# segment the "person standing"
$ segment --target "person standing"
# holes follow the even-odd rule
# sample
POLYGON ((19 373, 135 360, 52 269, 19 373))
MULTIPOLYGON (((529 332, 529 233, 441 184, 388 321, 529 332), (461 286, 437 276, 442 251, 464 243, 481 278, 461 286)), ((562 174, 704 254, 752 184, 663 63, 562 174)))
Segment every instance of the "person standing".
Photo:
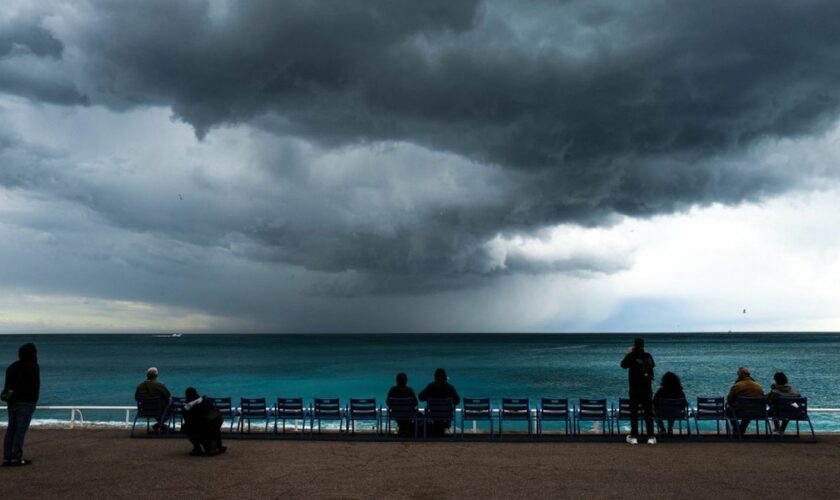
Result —
POLYGON ((631 429, 631 433, 626 439, 629 444, 638 444, 638 411, 640 405, 644 413, 648 444, 657 444, 654 436, 652 404, 652 392, 651 385, 654 378, 654 369, 655 363, 652 356, 644 350, 644 340, 640 338, 635 338, 633 347, 629 348, 627 353, 621 362, 621 367, 628 370, 631 429))
POLYGON ((19 360, 12 363, 6 370, 4 387, 2 392, 3 398, 7 403, 8 423, 4 440, 4 449, 3 466, 17 466, 30 465, 33 461, 23 458, 23 444, 34 413, 39 396, 40 388, 40 373, 37 361, 37 350, 34 344, 28 343, 21 346, 18 350, 19 360))

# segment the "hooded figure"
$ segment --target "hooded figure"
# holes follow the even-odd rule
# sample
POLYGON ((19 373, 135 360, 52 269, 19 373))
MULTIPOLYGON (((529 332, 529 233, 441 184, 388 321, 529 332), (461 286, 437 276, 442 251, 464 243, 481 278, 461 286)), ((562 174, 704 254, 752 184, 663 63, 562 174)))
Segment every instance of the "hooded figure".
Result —
POLYGON ((186 402, 183 409, 183 416, 184 422, 182 429, 194 447, 190 455, 214 455, 225 452, 227 448, 223 446, 220 429, 224 419, 207 396, 200 396, 196 388, 188 387, 185 392, 186 402))
POLYGON ((37 350, 34 344, 28 343, 21 346, 18 352, 19 360, 12 363, 6 370, 4 387, 2 392, 3 398, 8 404, 8 424, 4 440, 4 449, 3 466, 29 465, 32 461, 23 459, 22 447, 39 397, 40 387, 40 372, 37 360, 37 350))

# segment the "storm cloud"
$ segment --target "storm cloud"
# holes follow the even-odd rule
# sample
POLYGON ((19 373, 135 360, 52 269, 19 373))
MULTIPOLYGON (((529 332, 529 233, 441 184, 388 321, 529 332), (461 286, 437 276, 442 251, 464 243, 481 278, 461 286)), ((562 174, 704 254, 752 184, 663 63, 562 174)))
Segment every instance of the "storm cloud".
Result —
MULTIPOLYGON (((840 104, 840 3, 829 1, 658 2, 501 0, 237 1, 215 0, 122 2, 91 0, 80 2, 16 2, 0 16, 0 99, 0 187, 73 206, 106 226, 183 249, 186 263, 202 248, 244 262, 312 271, 301 293, 327 297, 414 294, 485 287, 512 276, 612 274, 631 268, 634 249, 609 242, 583 243, 574 228, 610 227, 627 217, 648 218, 718 203, 736 205, 835 183, 840 167, 817 155, 804 161, 797 142, 818 141, 837 127, 840 104), (548 237, 562 253, 539 250, 548 237)), ((152 250, 137 266, 150 266, 166 252, 152 250)), ((178 265, 162 263, 155 273, 170 274, 178 265)), ((127 295, 145 300, 154 295, 150 289, 127 295)))

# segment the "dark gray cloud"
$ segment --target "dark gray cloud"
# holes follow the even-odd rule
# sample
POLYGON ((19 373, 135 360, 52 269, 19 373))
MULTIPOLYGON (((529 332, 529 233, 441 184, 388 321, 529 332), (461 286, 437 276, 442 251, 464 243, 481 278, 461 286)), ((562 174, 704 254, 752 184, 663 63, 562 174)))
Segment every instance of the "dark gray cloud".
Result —
POLYGON ((327 145, 400 140, 531 173, 538 178, 530 212, 519 212, 510 223, 535 225, 564 220, 587 222, 614 212, 642 215, 671 211, 694 203, 733 202, 786 188, 774 176, 740 179, 716 159, 738 154, 758 140, 818 133, 836 120, 840 101, 840 34, 832 21, 840 17, 840 5, 830 1, 774 1, 668 3, 654 2, 525 2, 515 8, 503 2, 411 2, 267 1, 216 3, 190 2, 94 3, 73 41, 86 54, 85 69, 91 80, 78 82, 84 93, 115 107, 151 104, 167 105, 201 135, 214 126, 258 119, 265 127, 327 145))
MULTIPOLYGON (((489 277, 514 273, 617 271, 627 262, 580 255, 546 263, 511 254, 502 268, 486 243, 496 235, 527 235, 545 226, 565 222, 587 225, 610 224, 616 214, 648 216, 715 202, 733 203, 759 199, 807 184, 810 178, 837 176, 837 169, 765 163, 759 151, 776 140, 817 135, 836 122, 840 106, 840 33, 832 22, 840 17, 840 4, 829 1, 660 2, 436 1, 373 0, 364 2, 329 1, 161 2, 86 2, 72 15, 61 9, 6 22, 0 38, 0 91, 58 104, 97 104, 117 111, 165 106, 207 140, 230 124, 245 124, 268 133, 253 145, 253 158, 230 159, 231 165, 251 161, 253 169, 236 181, 205 178, 202 161, 171 167, 194 172, 162 187, 149 182, 132 187, 106 175, 83 175, 90 167, 61 157, 62 152, 42 150, 0 137, 0 183, 8 187, 44 192, 83 205, 116 226, 165 236, 188 244, 227 249, 253 261, 286 263, 340 276, 314 286, 315 293, 342 295, 482 286, 489 277), (313 165, 327 163, 330 152, 355 151, 395 145, 402 155, 369 154, 370 165, 332 183, 313 174, 313 165), (441 192, 440 181, 451 178, 455 189, 441 192)), ((103 157, 104 171, 121 172, 121 161, 103 157)))

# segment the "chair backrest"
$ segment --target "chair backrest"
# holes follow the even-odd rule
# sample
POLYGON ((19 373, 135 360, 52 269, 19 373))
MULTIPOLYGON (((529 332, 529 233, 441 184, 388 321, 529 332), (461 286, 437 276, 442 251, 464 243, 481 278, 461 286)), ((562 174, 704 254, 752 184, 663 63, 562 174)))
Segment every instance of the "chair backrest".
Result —
POLYGON ((492 415, 492 408, 490 398, 462 398, 462 417, 466 420, 471 420, 490 419, 492 415))
POLYGON ((241 398, 240 405, 240 416, 245 418, 254 417, 267 418, 266 398, 241 398))
POLYGON ((172 397, 170 401, 169 411, 170 415, 176 416, 180 416, 183 412, 183 408, 186 402, 186 398, 182 397, 172 397))
POLYGON ((628 420, 631 418, 630 407, 630 398, 619 398, 618 403, 618 411, 616 415, 617 420, 628 420))
POLYGON ((229 418, 233 416, 232 399, 233 398, 227 397, 216 398, 212 397, 208 397, 208 399, 219 412, 223 418, 229 418))
POLYGON ((162 417, 164 410, 163 400, 159 397, 153 397, 151 398, 143 398, 137 399, 137 407, 138 417, 147 418, 158 418, 162 417))
POLYGON ((685 398, 663 398, 658 400, 658 403, 655 409, 655 413, 658 418, 671 419, 684 419, 688 417, 688 404, 685 398))
POLYGON ((526 419, 530 418, 530 406, 528 398, 502 398, 501 402, 500 415, 505 419, 526 419))
POLYGON ((722 420, 726 419, 724 397, 697 397, 697 405, 695 413, 695 418, 698 420, 722 420))
POLYGON ((425 414, 427 418, 441 420, 454 420, 455 408, 452 398, 430 398, 426 401, 425 414))
POLYGON ((278 397, 276 403, 276 417, 283 419, 300 419, 304 417, 304 405, 303 398, 297 398, 299 397, 292 398, 278 397))
POLYGON ((414 398, 401 398, 391 397, 386 400, 389 418, 394 419, 411 419, 416 418, 417 413, 416 411, 417 407, 414 398))
POLYGON ((378 411, 375 398, 351 398, 349 404, 349 417, 352 419, 374 419, 378 418, 378 411))
POLYGON ((568 415, 569 411, 568 399, 564 398, 541 398, 540 405, 541 414, 545 417, 552 418, 564 418, 568 415))
POLYGON ((779 397, 774 401, 775 416, 776 418, 788 420, 807 420, 809 419, 807 411, 807 398, 801 397, 779 397))
POLYGON ((740 419, 765 419, 768 417, 767 408, 767 401, 765 397, 761 396, 762 397, 738 397, 734 413, 740 419))
POLYGON ((607 419, 607 399, 580 399, 578 409, 578 418, 581 420, 603 420, 607 419))
POLYGON ((336 419, 341 417, 340 401, 339 398, 314 398, 313 403, 313 416, 316 418, 332 418, 336 419))

